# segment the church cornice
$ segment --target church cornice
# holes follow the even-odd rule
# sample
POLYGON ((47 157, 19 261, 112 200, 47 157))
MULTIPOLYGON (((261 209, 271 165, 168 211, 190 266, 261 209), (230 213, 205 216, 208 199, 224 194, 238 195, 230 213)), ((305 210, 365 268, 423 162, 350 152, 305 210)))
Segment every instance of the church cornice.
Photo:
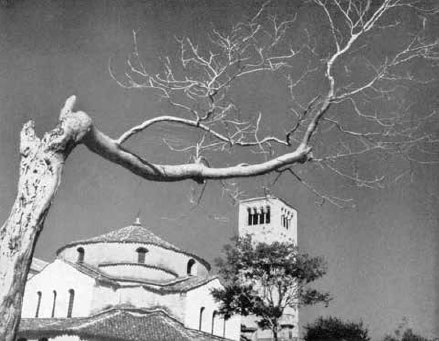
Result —
POLYGON ((103 263, 100 263, 97 267, 102 268, 109 266, 134 266, 147 268, 157 270, 159 270, 174 276, 179 277, 177 273, 169 269, 153 265, 145 264, 141 263, 125 262, 107 262, 103 263))
POLYGON ((166 281, 160 281, 162 282, 117 276, 113 276, 105 273, 96 268, 84 263, 75 263, 62 259, 62 261, 71 266, 80 272, 93 278, 99 282, 117 288, 142 287, 156 293, 163 294, 187 292, 210 282, 218 278, 217 276, 205 277, 194 276, 180 277, 166 281), (131 284, 123 284, 127 283, 131 284))

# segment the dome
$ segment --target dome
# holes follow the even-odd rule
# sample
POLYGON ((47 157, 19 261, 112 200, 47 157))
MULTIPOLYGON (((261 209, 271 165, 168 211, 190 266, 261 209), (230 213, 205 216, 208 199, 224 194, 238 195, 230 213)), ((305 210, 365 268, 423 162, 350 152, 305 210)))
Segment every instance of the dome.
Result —
POLYGON ((111 243, 128 244, 137 244, 152 245, 186 255, 196 259, 209 270, 211 268, 209 263, 205 260, 191 253, 181 249, 174 245, 164 240, 153 233, 147 228, 137 223, 88 239, 75 241, 69 243, 58 249, 56 253, 58 255, 64 250, 78 245, 97 244, 107 244, 111 243))
POLYGON ((135 243, 150 244, 160 246, 168 249, 172 249, 176 251, 182 251, 172 244, 162 239, 153 233, 148 229, 140 225, 130 225, 120 229, 109 232, 98 236, 83 240, 75 241, 67 244, 58 250, 57 253, 63 250, 62 249, 80 244, 105 243, 110 243, 114 242, 119 243, 135 243))

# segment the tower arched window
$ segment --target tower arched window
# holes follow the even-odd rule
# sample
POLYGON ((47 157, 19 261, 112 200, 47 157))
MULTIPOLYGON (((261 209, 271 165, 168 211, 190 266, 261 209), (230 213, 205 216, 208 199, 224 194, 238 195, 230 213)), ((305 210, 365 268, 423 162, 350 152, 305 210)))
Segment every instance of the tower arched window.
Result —
POLYGON ((57 297, 57 293, 54 289, 53 294, 53 301, 52 310, 51 317, 54 317, 55 316, 56 302, 57 297))
POLYGON ((262 208, 261 206, 260 211, 259 218, 259 222, 260 224, 264 224, 265 222, 265 215, 266 217, 264 210, 263 206, 262 208))
POLYGON ((194 259, 190 259, 187 264, 187 275, 192 276, 195 274, 194 268, 195 266, 195 261, 194 259))
POLYGON ((80 247, 78 248, 77 249, 77 263, 83 263, 84 261, 85 253, 84 248, 80 247))
POLYGON ((35 317, 37 318, 39 317, 39 313, 41 304, 42 297, 42 293, 43 292, 39 291, 37 293, 37 304, 36 308, 35 317))
POLYGON ((145 262, 145 256, 148 251, 148 250, 142 247, 139 247, 136 251, 138 256, 137 258, 137 262, 140 263, 144 264, 145 262))
POLYGON ((200 309, 199 318, 199 329, 201 332, 202 328, 203 322, 203 317, 205 309, 205 307, 201 307, 200 309))
POLYGON ((257 208, 253 208, 253 220, 252 225, 258 225, 258 217, 259 217, 258 213, 257 208))
POLYGON ((270 206, 268 206, 266 207, 266 211, 265 220, 266 224, 269 224, 271 219, 271 210, 270 206))
POLYGON ((68 319, 70 317, 72 317, 73 305, 74 305, 75 291, 72 289, 71 289, 67 292, 69 292, 69 299, 67 315, 68 319))
POLYGON ((216 325, 216 321, 218 316, 218 312, 216 311, 214 311, 212 315, 212 323, 211 334, 214 334, 216 325))

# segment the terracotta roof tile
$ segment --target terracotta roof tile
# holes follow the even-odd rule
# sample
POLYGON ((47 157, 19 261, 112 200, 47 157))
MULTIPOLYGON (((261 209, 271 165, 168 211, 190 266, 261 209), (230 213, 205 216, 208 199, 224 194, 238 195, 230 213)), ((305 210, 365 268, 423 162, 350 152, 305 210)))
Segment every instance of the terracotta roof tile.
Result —
POLYGON ((148 229, 140 225, 130 225, 125 227, 94 237, 84 240, 76 241, 70 243, 63 247, 80 244, 117 242, 120 243, 138 243, 151 244, 179 250, 176 246, 162 239, 153 233, 148 229))
POLYGON ((121 277, 114 276, 104 273, 99 269, 84 263, 74 263, 64 260, 62 261, 66 263, 83 273, 103 283, 117 287, 141 286, 148 290, 161 294, 176 293, 183 293, 194 289, 210 282, 218 278, 217 276, 213 276, 205 277, 197 276, 181 277, 164 282, 160 282, 149 280, 144 280, 121 277), (131 284, 124 285, 123 282, 136 283, 129 285, 131 284))
POLYGON ((89 317, 77 318, 27 318, 21 319, 18 335, 25 338, 52 337, 64 335, 75 335, 85 338, 90 338, 107 340, 111 341, 115 340, 122 341, 168 341, 172 340, 179 341, 203 341, 226 340, 206 333, 185 328, 182 323, 168 315, 165 311, 161 310, 148 311, 139 309, 114 309, 114 308, 89 317))
POLYGON ((30 270, 31 273, 37 273, 43 270, 48 264, 48 262, 42 260, 35 257, 33 257, 32 260, 30 270))
POLYGON ((204 285, 218 278, 217 276, 205 277, 192 276, 194 277, 189 277, 182 281, 175 281, 174 283, 170 283, 164 286, 158 288, 150 285, 143 285, 144 288, 151 291, 156 292, 160 294, 177 293, 183 293, 194 289, 204 285))

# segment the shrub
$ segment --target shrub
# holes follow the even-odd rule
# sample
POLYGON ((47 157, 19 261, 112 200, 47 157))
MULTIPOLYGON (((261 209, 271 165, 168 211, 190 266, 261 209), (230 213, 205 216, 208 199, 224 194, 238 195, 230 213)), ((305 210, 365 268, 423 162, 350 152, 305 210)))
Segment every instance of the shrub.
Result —
POLYGON ((364 327, 362 322, 351 322, 349 321, 345 322, 335 317, 329 317, 325 318, 321 317, 312 324, 309 324, 305 326, 306 333, 304 337, 304 341, 370 341, 370 337, 368 335, 368 330, 364 327))

